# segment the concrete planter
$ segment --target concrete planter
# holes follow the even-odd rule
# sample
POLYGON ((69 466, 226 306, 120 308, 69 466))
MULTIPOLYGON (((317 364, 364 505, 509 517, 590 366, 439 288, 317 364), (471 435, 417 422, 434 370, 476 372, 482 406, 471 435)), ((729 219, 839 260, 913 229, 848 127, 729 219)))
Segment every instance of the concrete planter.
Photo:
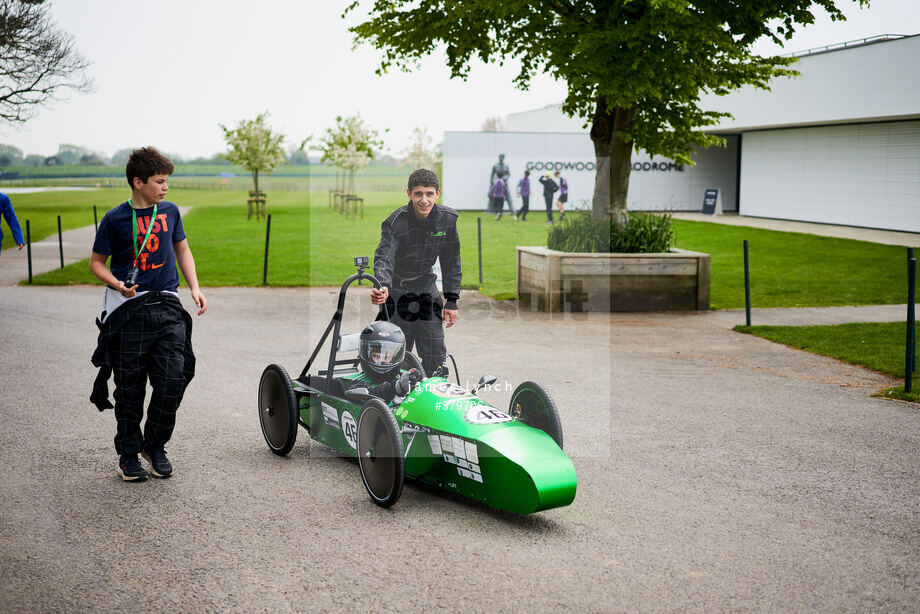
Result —
POLYGON ((523 306, 542 311, 610 311, 705 310, 709 309, 710 258, 708 254, 676 249, 668 253, 628 254, 569 253, 544 248, 546 247, 516 247, 517 273, 517 295, 523 306))

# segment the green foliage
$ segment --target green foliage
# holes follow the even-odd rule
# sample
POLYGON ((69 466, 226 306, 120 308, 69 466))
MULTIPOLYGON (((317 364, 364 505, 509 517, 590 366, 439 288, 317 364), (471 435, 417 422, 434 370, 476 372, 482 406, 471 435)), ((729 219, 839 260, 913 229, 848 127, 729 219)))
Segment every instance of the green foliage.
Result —
POLYGON ((726 93, 747 83, 765 89, 773 76, 796 74, 787 68, 795 59, 787 57, 761 57, 751 52, 751 45, 763 36, 781 44, 801 26, 813 23, 816 10, 826 11, 834 21, 845 19, 834 0, 772 0, 746 4, 721 0, 627 0, 571 2, 552 0, 506 0, 501 2, 437 0, 421 3, 411 0, 354 1, 345 12, 366 4, 367 20, 351 28, 356 42, 369 44, 383 51, 378 74, 392 67, 410 71, 423 58, 445 45, 451 77, 467 78, 473 60, 488 62, 518 59, 521 67, 514 84, 526 90, 533 75, 550 74, 569 86, 562 110, 590 122, 599 108, 637 108, 636 118, 621 136, 647 152, 689 163, 694 144, 709 145, 722 141, 699 130, 727 114, 705 111, 698 106, 700 92, 726 93))
POLYGON ((279 165, 285 161, 285 154, 282 146, 284 135, 273 132, 266 124, 267 113, 262 113, 252 120, 242 120, 234 130, 220 125, 224 133, 224 138, 231 149, 222 156, 233 163, 246 169, 255 175, 262 172, 269 174, 279 165))
POLYGON ((664 253, 670 251, 674 241, 674 232, 669 214, 656 215, 639 212, 629 212, 626 224, 619 231, 609 219, 596 220, 588 211, 575 211, 568 214, 565 220, 559 221, 550 229, 547 239, 547 246, 551 249, 568 252, 631 253, 664 253))
POLYGON ((614 253, 665 253, 670 251, 674 243, 675 237, 670 214, 657 215, 640 212, 629 212, 627 222, 622 230, 618 231, 614 225, 610 224, 610 251, 614 253))
POLYGON ((555 250, 569 252, 609 252, 612 233, 612 225, 609 219, 595 220, 588 212, 574 211, 569 213, 565 220, 558 220, 549 230, 547 238, 547 247, 555 250))
POLYGON ((23 159, 23 154, 22 150, 15 146, 6 144, 0 144, 0 167, 10 166, 12 165, 21 164, 23 159))

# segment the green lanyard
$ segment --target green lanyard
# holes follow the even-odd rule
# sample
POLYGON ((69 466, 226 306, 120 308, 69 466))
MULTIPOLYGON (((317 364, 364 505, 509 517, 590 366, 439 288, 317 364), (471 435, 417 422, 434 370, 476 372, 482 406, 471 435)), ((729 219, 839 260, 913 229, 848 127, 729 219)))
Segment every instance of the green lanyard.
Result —
POLYGON ((137 216, 136 211, 133 207, 133 202, 129 199, 128 203, 131 208, 132 212, 133 245, 135 253, 134 265, 135 269, 138 266, 139 256, 146 246, 154 223, 157 216, 157 204, 154 202, 153 210, 143 242, 138 249, 136 241, 137 233, 137 216))

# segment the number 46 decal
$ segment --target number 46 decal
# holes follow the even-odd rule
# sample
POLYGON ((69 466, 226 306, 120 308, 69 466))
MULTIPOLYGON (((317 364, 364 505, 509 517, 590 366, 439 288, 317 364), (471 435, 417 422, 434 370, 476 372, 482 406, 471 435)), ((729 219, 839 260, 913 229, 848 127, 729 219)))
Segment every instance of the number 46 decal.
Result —
POLYGON ((357 426, 353 416, 349 411, 343 409, 341 419, 342 429, 346 440, 350 447, 356 450, 357 438, 357 426))
POLYGON ((473 424, 491 424, 507 422, 513 420, 514 418, 502 410, 485 405, 477 405, 466 411, 465 418, 466 421, 473 424))

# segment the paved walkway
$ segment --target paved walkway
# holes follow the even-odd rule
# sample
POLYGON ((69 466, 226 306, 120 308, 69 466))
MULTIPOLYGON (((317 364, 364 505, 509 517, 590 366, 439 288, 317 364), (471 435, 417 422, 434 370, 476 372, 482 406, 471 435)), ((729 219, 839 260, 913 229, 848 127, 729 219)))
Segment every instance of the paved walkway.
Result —
MULTIPOLYGON (((175 436, 167 447, 177 471, 170 480, 124 485, 115 474, 114 416, 88 404, 99 287, 0 287, 4 315, 0 335, 0 467, 0 611, 123 611, 141 603, 147 611, 412 611, 529 612, 916 611, 920 598, 920 415, 916 405, 871 397, 892 378, 726 329, 738 312, 622 314, 550 314, 518 312, 512 304, 464 293, 459 324, 446 332, 464 382, 494 373, 500 384, 482 397, 504 409, 515 386, 528 379, 546 386, 559 408, 568 452, 578 472, 578 493, 573 505, 522 518, 408 483, 397 505, 385 511, 369 502, 355 463, 339 457, 300 430, 294 450, 284 459, 269 452, 258 426, 256 396, 261 371, 271 362, 298 373, 335 309, 336 288, 206 288, 210 311, 194 319, 197 372, 182 404, 175 436)), ((374 316, 365 287, 349 295, 343 326, 353 331, 374 316)))

